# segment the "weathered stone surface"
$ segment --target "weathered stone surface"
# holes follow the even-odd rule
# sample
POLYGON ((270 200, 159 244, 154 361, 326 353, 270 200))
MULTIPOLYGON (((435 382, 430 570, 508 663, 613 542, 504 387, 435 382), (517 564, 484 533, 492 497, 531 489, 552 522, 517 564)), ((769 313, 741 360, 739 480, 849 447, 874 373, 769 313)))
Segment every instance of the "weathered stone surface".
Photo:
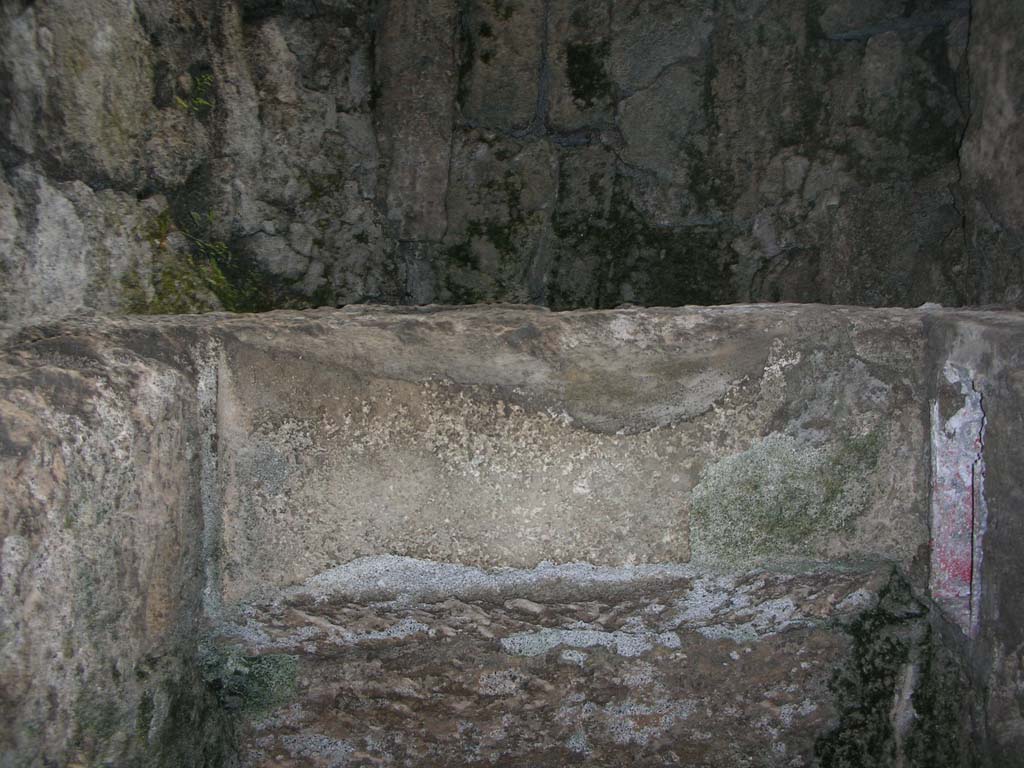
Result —
POLYGON ((541 68, 547 63, 544 59, 548 3, 543 0, 527 0, 519 2, 468 2, 460 18, 461 49, 459 53, 461 68, 459 83, 459 105, 463 118, 473 126, 493 129, 506 133, 523 133, 541 130, 543 117, 538 111, 543 105, 541 68))
POLYGON ((543 298, 552 211, 550 201, 558 186, 558 158, 554 147, 546 142, 523 142, 477 131, 457 135, 453 148, 453 171, 446 203, 449 225, 445 241, 446 258, 437 265, 438 296, 452 303, 507 299, 537 303, 543 298))
POLYGON ((963 208, 967 221, 966 234, 969 251, 979 266, 976 275, 978 300, 1024 306, 1024 174, 1024 41, 1020 32, 1024 19, 1024 10, 1019 3, 1003 0, 979 0, 973 4, 968 61, 970 75, 971 117, 961 153, 961 164, 964 170, 963 208))
POLYGON ((646 3, 642 0, 629 0, 614 5, 612 45, 609 66, 611 75, 625 97, 652 85, 669 68, 685 63, 699 63, 703 61, 714 25, 713 7, 701 2, 673 3, 646 3))
POLYGON ((377 79, 380 84, 380 107, 381 143, 388 159, 387 218, 399 240, 440 241, 446 229, 444 201, 449 181, 449 166, 457 80, 456 41, 457 6, 454 0, 431 0, 411 4, 395 0, 384 2, 384 21, 377 53, 377 79))
POLYGON ((54 183, 34 166, 22 165, 7 182, 0 178, 0 215, 3 226, 0 243, 0 321, 18 322, 28 318, 56 318, 76 313, 114 311, 131 313, 208 311, 222 306, 217 294, 224 285, 223 275, 209 259, 191 255, 188 240, 173 231, 166 198, 158 194, 140 201, 135 196, 109 189, 96 192, 81 181, 54 183))
POLYGON ((292 689, 277 705, 246 713, 241 752, 242 766, 382 763, 399 766, 468 765, 526 761, 535 766, 596 765, 810 766, 832 730, 840 731, 841 706, 830 689, 835 670, 851 664, 857 650, 851 625, 879 606, 879 593, 889 587, 887 571, 851 573, 759 574, 701 576, 686 568, 591 569, 571 566, 491 573, 394 558, 354 562, 276 600, 246 609, 242 625, 229 629, 218 652, 267 659, 297 658, 292 689))
POLYGON ((737 309, 627 312, 599 315, 514 310, 323 315, 304 319, 303 328, 267 336, 260 325, 234 324, 223 338, 224 365, 219 380, 225 598, 234 601, 263 586, 292 584, 355 556, 391 553, 485 566, 532 566, 544 559, 610 564, 687 561, 692 547, 699 562, 749 563, 764 559, 889 557, 908 566, 927 537, 927 466, 920 407, 922 397, 920 325, 913 315, 860 316, 818 308, 737 309))
POLYGON ((80 4, 67 0, 57 0, 40 4, 6 3, 0 13, 0 67, 3 73, 3 125, 1 131, 5 166, 24 157, 39 159, 59 178, 114 185, 135 190, 145 186, 140 160, 148 120, 154 112, 151 50, 133 3, 128 0, 98 0, 83 14, 80 4))
POLYGON ((229 278, 250 292, 248 309, 266 309, 296 301, 308 305, 311 296, 338 298, 342 302, 400 298, 386 284, 394 243, 386 238, 384 213, 377 205, 381 158, 372 110, 374 73, 372 47, 363 4, 323 5, 308 9, 292 8, 290 13, 246 13, 242 8, 224 17, 226 45, 213 50, 212 72, 220 101, 209 121, 223 126, 209 178, 195 179, 193 200, 185 199, 181 205, 214 213, 212 236, 230 246, 229 278))
POLYGON ((98 336, 60 334, 26 341, 4 352, 0 368, 0 762, 5 766, 71 765, 214 765, 227 755, 222 718, 195 665, 203 571, 203 525, 200 491, 201 434, 195 380, 172 358, 188 356, 184 338, 154 337, 159 355, 138 354, 98 336))
MULTIPOLYGON (((1017 303, 1021 296, 1020 169, 1013 161, 1019 116, 1017 9, 1013 0, 980 1, 969 16, 963 0, 904 3, 796 0, 768 4, 687 2, 554 3, 537 0, 410 3, 351 0, 296 3, 187 0, 91 0, 80 25, 64 0, 6 3, 0 18, 0 148, 7 184, 30 168, 53 187, 70 181, 168 201, 172 227, 198 264, 172 259, 197 295, 164 298, 162 268, 138 274, 148 305, 208 308, 209 260, 224 279, 216 304, 239 311, 366 302, 398 303, 528 301, 558 308, 702 304, 757 300, 887 305, 1017 303), (486 156, 502 151, 518 157, 493 164, 486 156), (499 180, 503 195, 482 187, 499 180)), ((7 282, 20 318, 67 315, 76 307, 55 302, 48 285, 77 282, 29 254, 6 250, 28 280, 7 282)), ((70 238, 68 248, 90 273, 103 271, 103 257, 84 234, 70 238)), ((120 312, 139 303, 89 289, 98 310, 120 312)), ((125 216, 121 203, 104 199, 94 215, 116 222, 125 216)), ((58 227, 47 222, 46 240, 62 239, 58 227)))
POLYGON ((241 735, 249 763, 280 759, 298 765, 364 760, 359 750, 412 765, 451 763, 452 734, 481 749, 463 760, 527 759, 542 765, 589 759, 596 764, 676 762, 911 766, 1012 765, 1019 750, 1019 442, 1023 321, 1018 313, 882 310, 783 305, 561 313, 522 308, 324 311, 265 315, 83 320, 25 329, 5 328, 0 376, 0 608, 0 744, 8 764, 216 764, 241 735), (932 401, 946 414, 952 402, 938 385, 948 364, 963 372, 983 406, 986 524, 971 532, 982 561, 970 587, 978 631, 928 592, 932 401), (716 721, 731 740, 706 739, 716 721))

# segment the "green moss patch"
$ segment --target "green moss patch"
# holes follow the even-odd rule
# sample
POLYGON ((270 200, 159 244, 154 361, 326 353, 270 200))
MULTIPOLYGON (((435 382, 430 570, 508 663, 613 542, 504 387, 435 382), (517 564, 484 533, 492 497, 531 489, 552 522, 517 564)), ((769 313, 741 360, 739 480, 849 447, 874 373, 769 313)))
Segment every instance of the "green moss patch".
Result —
POLYGON ((922 605, 913 599, 908 586, 896 573, 879 594, 879 602, 875 608, 862 614, 847 629, 852 645, 850 662, 835 672, 829 686, 839 711, 838 725, 818 740, 814 749, 820 765, 836 768, 861 768, 895 764, 896 748, 891 712, 901 671, 907 663, 923 629, 920 619, 926 614, 922 605))
POLYGON ((295 283, 263 270, 255 262, 213 234, 214 222, 212 214, 191 211, 185 222, 176 221, 171 210, 165 210, 153 218, 142 233, 153 248, 155 273, 148 286, 136 271, 127 273, 120 282, 124 309, 128 314, 192 314, 221 309, 233 312, 260 312, 283 308, 300 309, 334 303, 334 289, 327 284, 313 296, 304 295, 296 289, 295 283), (172 251, 167 244, 168 236, 175 231, 184 235, 190 245, 189 252, 172 251))
POLYGON ((74 713, 76 730, 75 745, 84 755, 98 758, 110 752, 116 753, 121 750, 119 729, 124 719, 124 713, 115 701, 99 696, 93 697, 83 694, 76 704, 74 713))
POLYGON ((151 290, 147 291, 136 272, 127 273, 122 279, 121 286, 125 309, 129 314, 193 314, 217 309, 210 301, 210 295, 227 294, 230 289, 224 276, 214 261, 197 259, 187 254, 167 255, 152 282, 151 290))
POLYGON ((692 495, 695 546, 725 560, 740 560, 773 555, 811 556, 821 536, 846 528, 866 507, 870 499, 867 474, 876 466, 881 445, 880 437, 873 435, 852 438, 837 446, 821 448, 804 443, 788 435, 773 433, 741 453, 730 456, 705 468, 692 495))
POLYGON ((971 686, 961 665, 949 651, 943 647, 929 625, 925 636, 920 671, 921 683, 913 693, 912 704, 917 718, 913 729, 906 740, 905 751, 911 766, 925 768, 961 768, 980 764, 973 753, 969 731, 972 702, 971 686))
POLYGON ((135 730, 137 738, 143 742, 147 742, 154 715, 154 701, 152 693, 146 691, 139 702, 136 712, 136 725, 135 730))

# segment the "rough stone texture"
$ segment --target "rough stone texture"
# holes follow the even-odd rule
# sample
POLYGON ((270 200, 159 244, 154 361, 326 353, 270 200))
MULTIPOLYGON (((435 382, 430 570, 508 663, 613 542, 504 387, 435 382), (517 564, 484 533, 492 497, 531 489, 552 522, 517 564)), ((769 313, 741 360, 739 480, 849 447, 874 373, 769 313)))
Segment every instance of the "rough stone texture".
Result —
POLYGON ((0 178, 0 293, 0 320, 13 323, 30 317, 43 318, 88 312, 148 313, 205 311, 222 308, 216 293, 225 285, 217 266, 198 261, 190 254, 189 240, 170 230, 166 199, 158 194, 140 203, 134 196, 109 189, 96 192, 80 181, 53 183, 36 169, 25 164, 15 172, 8 185, 0 178))
MULTIPOLYGON (((1024 607, 1019 598, 1021 586, 1021 562, 1019 545, 1022 535, 1024 500, 1018 481, 1024 450, 1016 432, 1024 422, 1024 386, 1021 347, 1011 327, 1003 323, 965 322, 952 323, 947 320, 932 325, 932 345, 948 350, 948 361, 970 375, 975 389, 980 395, 985 418, 985 436, 982 453, 985 463, 984 487, 987 522, 981 549, 980 572, 976 577, 981 594, 973 593, 973 601, 979 603, 978 632, 974 638, 964 638, 959 629, 952 631, 969 659, 973 690, 978 691, 974 720, 983 726, 985 766, 1020 765, 1024 747, 1024 607)), ((937 370, 934 383, 938 394, 942 383, 937 370)))
MULTIPOLYGON (((8 191, 2 195, 5 316, 9 321, 72 314, 84 306, 107 312, 224 308, 246 311, 328 304, 527 301, 559 308, 790 300, 877 305, 961 304, 1021 301, 1020 102, 1020 14, 1015 0, 951 0, 887 3, 852 0, 788 0, 776 3, 508 1, 265 0, 90 0, 70 6, 66 0, 11 1, 0 12, 0 158, 8 188, 29 174, 42 174, 40 185, 85 184, 97 198, 87 217, 113 232, 168 210, 167 227, 181 242, 144 258, 156 266, 136 269, 128 290, 148 297, 141 305, 115 288, 92 291, 88 276, 107 273, 106 252, 89 233, 13 214, 8 191), (39 237, 48 249, 18 245, 39 237)), ((117 255, 108 271, 129 274, 134 259, 117 255)))
POLYGON ((146 184, 140 159, 145 140, 145 126, 154 118, 152 53, 133 2, 126 0, 98 0, 83 14, 81 5, 71 0, 58 0, 41 4, 16 2, 4 4, 2 12, 2 50, 4 122, 2 130, 4 163, 27 156, 44 162, 55 175, 97 184, 111 184, 136 189, 146 184))
POLYGON ((966 219, 967 246, 976 265, 977 293, 981 301, 1018 305, 1024 304, 1024 99, 1024 37, 1020 33, 1024 20, 1024 8, 1020 3, 995 0, 976 0, 972 7, 971 47, 969 56, 971 115, 962 151, 964 175, 963 208, 966 219))
POLYGON ((188 355, 181 339, 154 338, 157 355, 136 353, 98 336, 59 335, 28 340, 4 352, 0 367, 0 763, 6 767, 53 765, 216 765, 226 753, 220 714, 195 665, 203 573, 201 508, 199 494, 199 427, 195 383, 174 355, 188 355))
POLYGON ((316 580, 316 585, 247 609, 243 624, 228 634, 220 651, 265 659, 298 657, 292 691, 277 705, 248 713, 241 739, 241 766, 377 763, 398 766, 527 764, 539 766, 594 765, 810 766, 841 717, 830 687, 835 669, 852 663, 851 624, 876 607, 888 580, 886 571, 846 574, 825 573, 698 576, 690 568, 584 569, 565 567, 491 574, 397 559, 358 562, 316 580), (390 570, 401 575, 385 587, 390 570))
POLYGON ((235 601, 258 587, 294 583, 355 556, 390 553, 486 566, 532 566, 544 559, 604 563, 688 561, 692 544, 697 561, 753 563, 763 559, 888 557, 909 567, 927 536, 927 464, 923 447, 920 319, 913 315, 858 316, 855 312, 789 307, 772 310, 740 307, 686 312, 632 310, 604 316, 517 310, 319 315, 269 336, 260 323, 232 325, 223 340, 218 423, 225 553, 223 567, 225 598, 235 601), (757 452, 756 466, 747 471, 730 463, 743 452, 757 452))
MULTIPOLYGON (((274 4, 227 5, 221 20, 224 45, 211 45, 209 65, 218 103, 206 118, 207 129, 215 135, 209 172, 199 169, 178 203, 184 216, 191 210, 214 213, 212 231, 231 249, 225 274, 240 287, 245 302, 241 309, 263 309, 287 305, 297 296, 301 305, 331 301, 398 300, 388 275, 395 241, 385 230, 386 209, 377 206, 378 196, 399 188, 381 184, 379 146, 373 111, 374 56, 368 24, 369 3, 339 3, 293 4, 282 14, 274 4)), ((381 91, 380 108, 387 112, 391 103, 381 91)), ((391 169, 398 175, 398 166, 415 160, 410 156, 391 169)))
POLYGON ((389 752, 397 765, 451 764, 454 744, 475 745, 461 760, 514 760, 620 764, 628 751, 640 764, 785 765, 1009 766, 1021 755, 1019 553, 1023 319, 1015 313, 776 306, 559 313, 523 308, 322 311, 265 315, 83 320, 25 329, 5 328, 0 376, 0 535, 0 735, 4 765, 68 764, 218 765, 238 742, 249 764, 280 758, 294 765, 355 764, 389 752), (948 365, 965 372, 984 409, 987 529, 973 534, 981 552, 978 630, 973 636, 928 591, 931 418, 952 405, 941 385, 948 365), (714 740, 716 722, 731 738, 714 740))
POLYGON ((467 3, 461 16, 460 39, 461 49, 459 54, 463 69, 459 83, 459 104, 462 117, 468 124, 494 126, 502 132, 521 134, 539 129, 538 110, 543 96, 540 77, 544 64, 543 53, 547 10, 543 0, 524 0, 523 2, 467 3))
POLYGON ((448 184, 457 70, 454 49, 456 18, 456 0, 434 0, 411 4, 395 0, 387 0, 385 7, 379 43, 377 76, 381 93, 378 117, 382 128, 381 145, 387 156, 389 168, 386 201, 387 218, 399 241, 438 241, 443 237, 446 227, 444 200, 448 184))

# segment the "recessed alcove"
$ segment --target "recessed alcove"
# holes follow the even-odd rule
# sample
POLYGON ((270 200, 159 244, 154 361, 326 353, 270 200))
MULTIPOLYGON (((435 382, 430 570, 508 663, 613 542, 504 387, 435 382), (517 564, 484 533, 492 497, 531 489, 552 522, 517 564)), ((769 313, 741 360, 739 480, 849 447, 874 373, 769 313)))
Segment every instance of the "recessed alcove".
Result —
POLYGON ((325 310, 261 315, 71 321, 17 331, 5 341, 3 392, 5 664, 29 670, 11 706, 6 754, 117 765, 141 758, 156 764, 331 765, 574 764, 828 765, 874 753, 919 762, 950 748, 965 756, 979 749, 968 718, 987 703, 977 686, 978 657, 1003 642, 1017 562, 1000 532, 1014 525, 1022 322, 1015 313, 741 304, 729 307, 558 313, 523 307, 325 310))

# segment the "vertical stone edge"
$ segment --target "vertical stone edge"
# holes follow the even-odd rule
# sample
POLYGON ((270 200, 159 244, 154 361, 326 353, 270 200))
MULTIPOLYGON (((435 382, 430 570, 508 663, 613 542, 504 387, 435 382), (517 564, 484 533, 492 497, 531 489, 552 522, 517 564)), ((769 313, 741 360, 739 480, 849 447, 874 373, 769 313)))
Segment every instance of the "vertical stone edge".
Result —
MULTIPOLYGON (((1024 327, 1018 314, 935 312, 926 321, 929 362, 936 389, 932 394, 933 433, 944 430, 940 402, 943 383, 965 404, 956 411, 973 412, 973 418, 953 425, 963 430, 957 496, 962 513, 973 512, 972 539, 958 542, 960 557, 970 559, 970 568, 959 571, 960 585, 969 584, 968 601, 960 598, 957 611, 950 611, 943 574, 933 570, 941 557, 934 539, 943 535, 942 525, 950 525, 950 511, 932 479, 933 538, 931 596, 938 608, 932 622, 938 639, 963 670, 967 680, 960 690, 960 724, 973 762, 955 763, 988 766, 1019 765, 1024 749, 1024 722, 1020 693, 1024 688, 1024 602, 1019 598, 1024 581, 1024 557, 1020 556, 1024 533, 1024 486, 1019 471, 1024 462, 1024 352, 1024 327)), ((942 465, 937 451, 932 466, 942 465)))
POLYGON ((207 339, 194 346, 192 353, 196 369, 196 404, 200 445, 199 454, 199 486, 203 531, 202 538, 203 576, 204 580, 202 598, 203 610, 208 619, 219 615, 221 602, 219 549, 222 537, 222 524, 220 510, 220 494, 218 432, 218 392, 222 353, 219 343, 212 339, 207 339))

